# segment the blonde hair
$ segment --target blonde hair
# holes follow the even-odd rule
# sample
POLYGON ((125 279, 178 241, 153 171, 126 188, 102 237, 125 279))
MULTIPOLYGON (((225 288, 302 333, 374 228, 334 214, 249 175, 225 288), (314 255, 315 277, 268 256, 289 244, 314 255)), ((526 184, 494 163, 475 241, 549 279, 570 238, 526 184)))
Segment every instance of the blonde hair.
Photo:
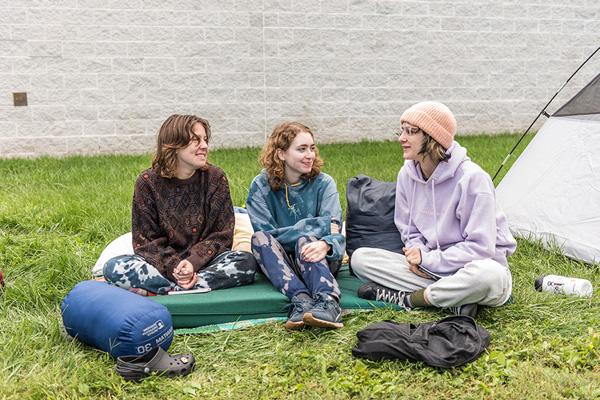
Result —
POLYGON ((418 154, 421 155, 430 157, 436 164, 443 161, 447 161, 450 157, 446 152, 445 148, 431 136, 422 130, 424 138, 421 148, 418 154))
MULTIPOLYGON (((264 167, 267 173, 269 184, 274 192, 279 190, 285 178, 285 163, 278 157, 277 150, 287 151, 295 138, 299 133, 304 132, 309 133, 314 141, 314 133, 306 126, 297 122, 285 122, 276 126, 270 135, 260 155, 259 160, 260 164, 264 167)), ((323 164, 323 162, 319 155, 317 148, 315 146, 315 159, 310 172, 301 176, 304 179, 311 179, 318 175, 323 164)))
MULTIPOLYGON (((163 123, 159 130, 157 137, 157 148, 152 163, 152 168, 156 170, 159 175, 166 178, 171 178, 175 176, 177 165, 177 150, 186 147, 193 140, 202 140, 193 131, 193 126, 197 123, 201 124, 206 131, 207 143, 210 139, 211 133, 209 121, 194 115, 182 115, 174 114, 167 118, 163 123)), ((209 168, 207 164, 203 169, 209 168)))

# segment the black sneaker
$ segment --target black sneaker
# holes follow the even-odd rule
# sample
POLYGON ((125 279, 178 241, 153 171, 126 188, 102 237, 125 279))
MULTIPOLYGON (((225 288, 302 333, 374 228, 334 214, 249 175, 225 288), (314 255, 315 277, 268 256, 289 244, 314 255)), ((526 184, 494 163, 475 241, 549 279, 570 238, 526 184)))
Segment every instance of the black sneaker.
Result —
POLYGON ((469 303, 471 304, 466 304, 459 306, 450 307, 448 308, 451 313, 455 315, 468 316, 475 318, 478 312, 478 305, 475 303, 469 303))
POLYGON ((304 293, 299 293, 291 299, 290 310, 285 326, 286 330, 296 330, 304 328, 304 323, 303 318, 306 312, 312 308, 314 301, 308 294, 304 293))
POLYGON ((314 297, 315 302, 312 308, 304 314, 303 320, 305 324, 315 327, 328 328, 341 328, 343 325, 341 314, 341 309, 337 300, 328 294, 324 293, 317 293, 314 297))
POLYGON ((410 308, 405 303, 406 292, 396 290, 385 287, 374 282, 370 282, 365 284, 364 284, 359 288, 357 293, 358 297, 368 300, 381 301, 398 305, 407 310, 410 308))

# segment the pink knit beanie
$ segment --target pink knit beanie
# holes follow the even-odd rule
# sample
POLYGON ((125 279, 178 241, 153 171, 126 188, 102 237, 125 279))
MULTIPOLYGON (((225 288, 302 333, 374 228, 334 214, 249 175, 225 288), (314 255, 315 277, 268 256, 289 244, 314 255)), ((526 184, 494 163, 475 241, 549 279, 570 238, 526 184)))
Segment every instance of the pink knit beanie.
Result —
POLYGON ((427 101, 418 103, 410 107, 403 113, 400 119, 400 123, 406 122, 412 125, 420 128, 446 149, 450 147, 456 132, 457 125, 455 117, 448 107, 443 104, 438 102, 427 101))

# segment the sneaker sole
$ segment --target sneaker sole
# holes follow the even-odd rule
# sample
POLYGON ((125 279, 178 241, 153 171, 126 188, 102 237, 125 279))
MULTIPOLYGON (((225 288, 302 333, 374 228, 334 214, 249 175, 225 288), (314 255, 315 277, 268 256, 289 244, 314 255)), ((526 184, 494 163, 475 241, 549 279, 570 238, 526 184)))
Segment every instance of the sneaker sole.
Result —
POLYGON ((458 315, 462 315, 471 317, 475 319, 476 318, 479 311, 479 308, 477 304, 473 304, 475 305, 469 305, 469 307, 465 307, 465 310, 461 310, 461 313, 458 315))
POLYGON ((459 310, 454 309, 450 309, 452 315, 465 316, 471 317, 471 318, 475 319, 480 309, 478 305, 476 304, 468 304, 466 308, 464 305, 460 307, 460 312, 456 312, 459 310))
POLYGON ((315 327, 335 329, 341 328, 344 326, 342 322, 335 322, 318 319, 313 316, 312 313, 305 313, 303 318, 303 322, 308 325, 315 327))
POLYGON ((288 320, 285 324, 285 329, 288 331, 300 330, 304 328, 306 326, 305 325, 304 321, 295 322, 288 320))

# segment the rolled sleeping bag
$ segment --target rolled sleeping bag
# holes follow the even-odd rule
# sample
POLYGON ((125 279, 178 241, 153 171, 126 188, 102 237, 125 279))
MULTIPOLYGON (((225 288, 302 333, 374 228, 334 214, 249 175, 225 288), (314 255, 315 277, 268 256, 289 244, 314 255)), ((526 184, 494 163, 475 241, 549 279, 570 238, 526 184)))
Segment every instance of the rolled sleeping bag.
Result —
POLYGON ((94 281, 83 281, 75 286, 64 299, 61 305, 61 309, 64 327, 68 335, 86 344, 107 352, 115 358, 126 355, 142 355, 159 346, 167 351, 173 339, 173 328, 171 316, 166 307, 152 300, 106 283, 94 281))

